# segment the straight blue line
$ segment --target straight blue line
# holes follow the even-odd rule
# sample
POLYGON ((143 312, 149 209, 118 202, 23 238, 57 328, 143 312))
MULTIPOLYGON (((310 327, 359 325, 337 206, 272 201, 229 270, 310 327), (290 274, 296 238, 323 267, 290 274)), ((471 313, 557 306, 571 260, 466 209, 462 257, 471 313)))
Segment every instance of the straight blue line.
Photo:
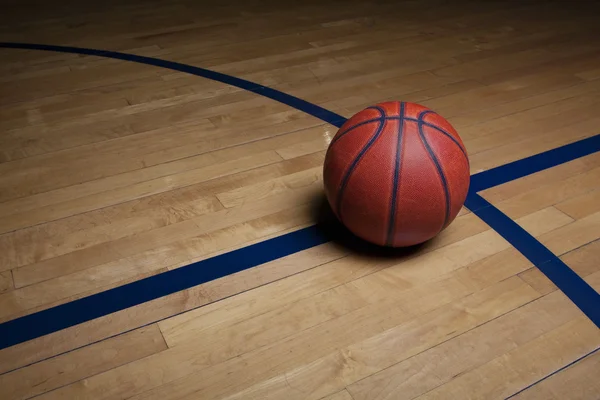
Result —
MULTIPOLYGON (((0 324, 0 349, 30 340, 180 291, 325 243, 330 240, 322 227, 314 226, 183 267, 134 282, 0 324)), ((581 309, 598 325, 598 294, 590 291, 587 284, 539 242, 480 196, 476 192, 555 166, 598 151, 600 142, 599 135, 587 139, 474 175, 471 179, 471 188, 466 205, 534 263, 581 309)), ((198 67, 147 57, 109 51, 60 46, 14 43, 0 43, 0 48, 26 49, 65 52, 118 59, 166 68, 199 76, 242 88, 285 104, 339 127, 345 122, 345 118, 335 113, 285 93, 248 81, 198 67)))
MULTIPOLYGON (((0 350, 27 341, 183 290, 283 257, 287 256, 330 241, 324 229, 315 225, 174 270, 159 274, 77 300, 31 314, 0 324, 0 350)), ((517 224, 476 193, 471 189, 465 203, 466 207, 483 220, 523 254, 550 279, 596 324, 600 326, 600 301, 596 292, 557 257, 517 224)), ((519 164, 524 167, 521 171, 528 174, 531 170, 527 164, 519 164)), ((558 165, 557 161, 544 161, 545 165, 558 165)), ((576 158, 580 156, 578 152, 569 152, 570 156, 576 158)), ((480 187, 493 187, 493 181, 480 187)), ((553 151, 544 153, 546 157, 552 157, 553 151)), ((561 158, 562 162, 569 162, 571 158, 561 158)), ((486 172, 491 173, 504 167, 499 167, 486 172)), ((522 176, 513 175, 514 180, 522 176)))
POLYGON ((560 258, 555 255, 534 237, 513 220, 507 216, 478 194, 473 192, 469 192, 465 205, 474 213, 505 239, 528 259, 580 308, 589 319, 600 328, 600 295, 584 280, 565 264, 560 258))
POLYGON ((35 50, 49 51, 78 54, 95 56, 116 59, 164 68, 182 72, 217 81, 244 89, 282 103, 320 119, 340 128, 347 118, 319 106, 296 97, 268 87, 249 81, 214 71, 176 62, 149 57, 111 51, 75 47, 38 44, 22 43, 0 42, 0 48, 35 50))
POLYGON ((306 228, 179 268, 159 274, 64 304, 25 316, 0 324, 0 349, 2 349, 73 326, 134 306, 153 300, 232 274, 326 243, 331 239, 317 225, 306 228))

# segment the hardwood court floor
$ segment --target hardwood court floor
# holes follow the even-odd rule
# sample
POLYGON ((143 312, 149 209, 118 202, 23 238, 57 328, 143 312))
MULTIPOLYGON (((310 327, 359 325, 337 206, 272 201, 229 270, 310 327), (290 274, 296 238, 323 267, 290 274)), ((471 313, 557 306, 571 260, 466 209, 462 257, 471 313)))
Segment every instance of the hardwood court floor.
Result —
MULTIPOLYGON (((416 252, 393 257, 349 247, 342 241, 333 241, 215 281, 0 350, 0 399, 85 399, 325 399, 332 400, 505 398, 533 384, 516 399, 600 399, 600 353, 589 354, 600 346, 600 331, 577 307, 513 247, 466 208, 445 232, 416 252), (535 383, 578 359, 572 366, 535 383)), ((0 323, 179 267, 314 224, 322 217, 322 161, 336 127, 290 107, 239 88, 172 70, 106 58, 30 50, 0 49, 0 323)), ((143 55, 207 68, 279 89, 347 117, 372 103, 393 99, 423 103, 448 118, 464 139, 473 174, 600 133, 600 31, 597 24, 598 7, 591 2, 531 1, 305 1, 300 4, 261 0, 218 2, 171 1, 33 2, 28 0, 3 8, 0 41, 85 47, 143 55)), ((600 291, 600 152, 485 191, 483 196, 530 232, 596 289, 600 291)))

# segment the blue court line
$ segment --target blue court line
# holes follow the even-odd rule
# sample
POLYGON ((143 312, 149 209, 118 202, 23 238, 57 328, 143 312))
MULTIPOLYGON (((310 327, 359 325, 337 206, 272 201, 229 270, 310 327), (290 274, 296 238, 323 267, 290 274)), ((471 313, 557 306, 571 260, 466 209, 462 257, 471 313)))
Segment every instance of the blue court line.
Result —
POLYGON ((210 258, 102 292, 0 324, 0 349, 2 349, 128 308, 153 300, 235 273, 293 254, 330 241, 329 237, 316 225, 210 258))
POLYGON ((571 269, 559 258, 534 237, 513 220, 507 216, 478 194, 470 191, 464 205, 497 232, 528 259, 558 287, 563 293, 575 303, 593 323, 600 328, 600 295, 584 280, 571 269))
MULTIPOLYGON (((330 240, 319 226, 312 226, 215 257, 118 287, 0 324, 0 350, 8 347, 137 305, 216 279, 325 243, 330 240)), ((572 277, 573 271, 534 238, 476 193, 480 191, 583 156, 600 150, 600 135, 581 141, 583 145, 572 144, 471 176, 474 181, 467 199, 467 208, 473 207, 474 212, 534 263, 541 262, 550 279, 566 279, 569 292, 583 291, 585 295, 570 298, 582 310, 599 309, 600 303, 597 298, 590 295, 585 282, 572 277), (509 178, 500 178, 502 168, 509 178)), ((345 118, 308 102, 275 90, 244 80, 197 67, 141 56, 97 50, 58 46, 11 43, 0 43, 0 47, 55 51, 113 58, 177 70, 240 87, 291 106, 339 127, 345 122, 345 118)), ((597 325, 597 314, 592 312, 590 318, 597 325)), ((555 283, 559 288, 564 285, 555 283)))
POLYGON ((508 182, 558 165, 582 157, 589 155, 600 150, 600 134, 554 149, 494 168, 471 176, 470 187, 472 191, 476 193, 508 182))
POLYGON ((74 47, 23 43, 0 42, 0 48, 35 50, 69 53, 87 55, 116 59, 164 68, 194 75, 221 82, 229 85, 238 87, 274 100, 306 113, 338 127, 344 123, 346 118, 312 103, 274 89, 249 81, 214 71, 176 62, 149 57, 111 51, 74 47))
MULTIPOLYGON (((238 272, 329 242, 330 238, 321 227, 316 225, 201 261, 51 308, 34 313, 0 324, 0 349, 12 346, 33 339, 180 291, 238 272)), ((600 299, 598 293, 557 257, 516 223, 471 189, 464 205, 501 235, 535 265, 587 315, 600 328, 600 299)), ((560 148, 533 156, 537 159, 549 157, 544 163, 548 168, 576 159, 582 155, 577 152, 568 152, 569 156, 551 160, 560 148)), ((533 172, 530 167, 521 160, 472 176, 495 176, 495 170, 520 165, 523 177, 533 172)), ((581 141, 595 147, 595 151, 600 151, 600 134, 593 140, 585 139, 581 141)), ((498 185, 498 181, 490 180, 481 184, 482 189, 498 185)), ((513 175, 513 179, 519 179, 521 175, 513 175)))

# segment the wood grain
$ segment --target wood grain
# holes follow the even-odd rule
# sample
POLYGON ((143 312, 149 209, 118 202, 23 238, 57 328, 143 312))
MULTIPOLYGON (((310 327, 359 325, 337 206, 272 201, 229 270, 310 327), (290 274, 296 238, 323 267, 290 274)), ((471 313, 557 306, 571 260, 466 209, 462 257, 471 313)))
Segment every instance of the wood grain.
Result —
POLYGON ((5 374, 0 375, 0 382, 4 399, 23 399, 30 398, 42 393, 53 390, 77 381, 162 351, 167 348, 159 329, 156 325, 150 325, 82 348, 5 374))
POLYGON ((597 351, 583 359, 543 381, 520 393, 514 397, 515 400, 536 399, 540 399, 555 400, 567 398, 577 400, 582 399, 592 398, 600 396, 600 386, 595 378, 600 372, 600 357, 597 351))
MULTIPOLYGON (((334 228, 331 242, 216 280, 0 350, 0 398, 262 399, 274 398, 343 400, 409 398, 505 398, 532 384, 519 398, 594 398, 597 356, 591 355, 565 367, 600 346, 597 329, 534 265, 475 215, 464 208, 456 220, 435 239, 412 251, 385 252, 359 245, 334 228)), ((327 228, 332 216, 325 206, 321 172, 326 151, 338 128, 285 104, 228 84, 170 69, 96 56, 1 48, 0 79, 0 323, 180 267, 318 223, 327 228)), ((458 131, 469 154, 472 174, 598 134, 600 95, 598 5, 593 2, 498 2, 423 0, 369 2, 310 0, 295 4, 262 0, 219 2, 108 0, 100 4, 68 4, 8 0, 0 30, 0 41, 51 44, 117 51, 207 68, 277 89, 347 117, 379 101, 400 100, 421 103, 446 117, 458 131)), ((527 230, 598 291, 600 154, 592 154, 484 191, 481 195, 527 230)))

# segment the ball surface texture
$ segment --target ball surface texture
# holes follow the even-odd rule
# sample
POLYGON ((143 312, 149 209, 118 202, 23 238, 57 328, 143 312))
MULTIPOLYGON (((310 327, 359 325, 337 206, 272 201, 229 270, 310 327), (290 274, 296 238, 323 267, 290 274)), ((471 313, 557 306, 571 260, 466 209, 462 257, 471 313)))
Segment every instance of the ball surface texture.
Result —
POLYGON ((335 215, 351 232, 365 240, 382 246, 397 247, 411 246, 425 242, 436 236, 454 220, 465 202, 470 182, 470 171, 468 157, 464 144, 456 131, 446 119, 422 105, 406 102, 385 102, 366 108, 348 119, 338 131, 329 145, 325 158, 323 176, 326 196, 335 215))

